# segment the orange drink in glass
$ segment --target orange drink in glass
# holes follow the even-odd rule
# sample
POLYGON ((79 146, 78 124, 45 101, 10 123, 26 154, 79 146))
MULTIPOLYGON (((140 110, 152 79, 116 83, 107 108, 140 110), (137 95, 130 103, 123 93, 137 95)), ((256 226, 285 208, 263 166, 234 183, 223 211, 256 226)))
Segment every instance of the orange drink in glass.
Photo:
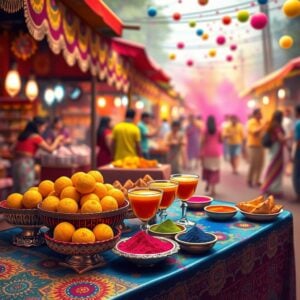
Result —
POLYGON ((182 202, 182 216, 180 220, 177 223, 187 226, 193 226, 195 223, 188 220, 186 216, 187 205, 186 201, 194 194, 199 180, 199 176, 198 175, 186 174, 172 174, 171 177, 171 181, 177 182, 178 184, 177 196, 182 202))
POLYGON ((167 215, 166 209, 173 203, 176 197, 176 195, 178 187, 178 183, 174 181, 173 183, 171 180, 156 180, 148 182, 148 186, 151 188, 155 188, 159 189, 163 191, 162 199, 159 208, 159 214, 162 222, 166 219, 167 215))
POLYGON ((128 191, 128 198, 134 213, 139 219, 143 222, 142 229, 145 230, 149 228, 148 222, 155 216, 159 207, 162 197, 162 190, 150 188, 135 188, 128 191))

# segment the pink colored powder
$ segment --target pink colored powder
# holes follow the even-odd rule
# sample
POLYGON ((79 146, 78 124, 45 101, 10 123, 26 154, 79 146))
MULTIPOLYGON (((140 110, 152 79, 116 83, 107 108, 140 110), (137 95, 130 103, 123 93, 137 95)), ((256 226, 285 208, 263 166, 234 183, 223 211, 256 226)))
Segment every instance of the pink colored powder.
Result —
POLYGON ((169 242, 161 240, 152 236, 148 234, 143 231, 140 231, 127 240, 123 242, 119 243, 118 249, 122 251, 127 253, 138 254, 152 254, 165 252, 173 248, 173 244, 169 242))
POLYGON ((210 199, 209 198, 201 197, 191 197, 188 202, 197 203, 203 203, 210 202, 210 199))

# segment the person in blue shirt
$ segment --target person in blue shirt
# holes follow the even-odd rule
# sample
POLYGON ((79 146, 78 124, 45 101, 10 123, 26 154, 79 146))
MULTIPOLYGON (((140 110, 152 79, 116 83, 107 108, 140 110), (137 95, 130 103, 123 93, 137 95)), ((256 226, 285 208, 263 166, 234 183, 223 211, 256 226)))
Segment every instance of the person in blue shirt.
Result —
POLYGON ((151 121, 151 115, 147 112, 143 112, 141 116, 141 120, 138 124, 139 130, 140 128, 141 140, 141 148, 142 156, 147 159, 151 158, 150 157, 149 152, 149 138, 150 138, 156 135, 156 132, 152 133, 149 132, 149 127, 148 127, 151 121))
POLYGON ((293 185, 297 196, 297 200, 300 201, 300 105, 298 104, 295 108, 295 114, 296 120, 294 128, 294 132, 295 150, 294 160, 293 167, 293 185))

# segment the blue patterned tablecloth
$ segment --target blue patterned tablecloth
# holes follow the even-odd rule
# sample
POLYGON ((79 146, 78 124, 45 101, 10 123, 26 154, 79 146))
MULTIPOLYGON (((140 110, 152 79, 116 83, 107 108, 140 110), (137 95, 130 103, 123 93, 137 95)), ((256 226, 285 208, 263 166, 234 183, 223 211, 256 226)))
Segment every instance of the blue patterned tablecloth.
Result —
MULTIPOLYGON (((107 264, 103 267, 81 275, 75 274, 72 270, 61 267, 57 263, 65 258, 44 246, 32 249, 17 248, 11 245, 12 235, 16 233, 16 229, 0 232, 0 299, 61 299, 187 299, 252 299, 295 299, 295 274, 293 244, 293 220, 290 212, 284 211, 275 221, 259 223, 247 221, 239 212, 232 220, 224 222, 218 222, 208 219, 203 211, 194 211, 188 210, 188 217, 196 222, 204 230, 218 235, 218 241, 212 250, 202 255, 192 255, 181 252, 152 267, 143 268, 138 267, 108 251, 103 254, 107 264)), ((176 201, 169 210, 169 218, 176 220, 180 215, 180 204, 176 201)), ((133 230, 123 236, 131 236, 138 228, 139 222, 136 218, 126 222, 133 230)), ((214 204, 223 204, 226 202, 214 201, 214 204)))

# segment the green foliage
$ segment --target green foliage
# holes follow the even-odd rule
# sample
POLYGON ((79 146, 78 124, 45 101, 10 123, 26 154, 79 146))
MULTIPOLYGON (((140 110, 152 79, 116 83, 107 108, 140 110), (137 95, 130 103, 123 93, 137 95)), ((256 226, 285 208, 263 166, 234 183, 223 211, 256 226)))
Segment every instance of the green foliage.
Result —
MULTIPOLYGON (((167 55, 164 51, 162 45, 170 32, 170 29, 167 23, 161 23, 157 24, 155 21, 155 17, 153 18, 148 17, 147 10, 150 5, 151 7, 151 1, 147 0, 105 0, 104 2, 110 7, 123 22, 125 24, 132 25, 136 25, 140 26, 140 30, 123 30, 123 38, 132 41, 140 43, 146 46, 148 52, 150 56, 154 58, 158 63, 164 62, 167 55), (138 21, 143 18, 143 23, 138 21)), ((160 17, 162 16, 162 11, 152 2, 153 6, 156 6, 160 17)))

